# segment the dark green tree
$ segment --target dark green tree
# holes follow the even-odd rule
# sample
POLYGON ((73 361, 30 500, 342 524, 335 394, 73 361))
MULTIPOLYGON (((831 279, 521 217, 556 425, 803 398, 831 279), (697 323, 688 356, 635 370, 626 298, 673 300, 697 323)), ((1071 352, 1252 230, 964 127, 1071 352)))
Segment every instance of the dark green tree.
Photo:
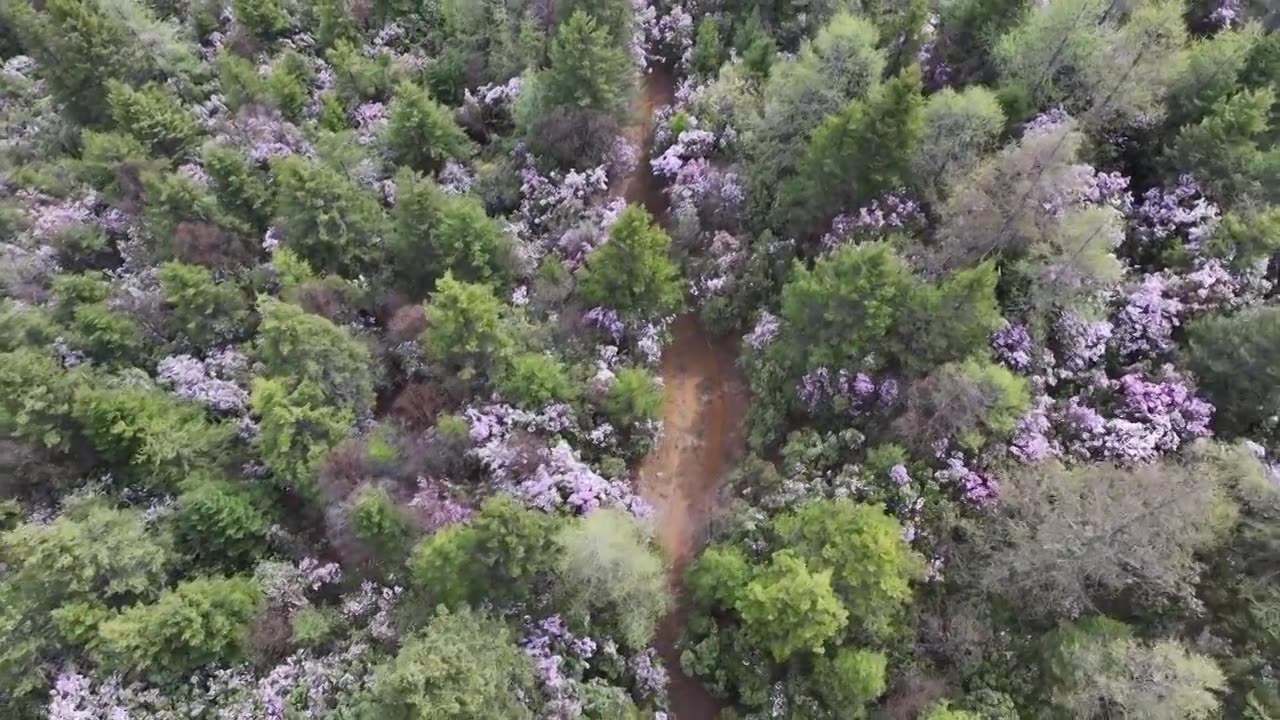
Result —
POLYGON ((276 188, 276 213, 289 245, 319 272, 330 272, 353 276, 374 261, 370 239, 384 234, 385 217, 377 199, 358 185, 350 175, 321 162, 291 156, 275 161, 272 166, 272 175, 276 188))
POLYGON ((359 413, 369 408, 373 402, 372 360, 367 345, 325 318, 308 313, 296 305, 264 296, 257 304, 262 321, 255 356, 263 364, 265 376, 286 379, 290 387, 309 382, 323 393, 327 403, 359 413))
POLYGON ((621 116, 626 110, 632 84, 632 68, 626 51, 627 43, 615 40, 607 27, 602 26, 589 14, 579 11, 570 16, 558 29, 550 50, 550 66, 540 77, 545 102, 552 107, 564 107, 588 110, 621 116))
POLYGON ((442 105, 432 99, 426 89, 413 83, 405 82, 397 86, 395 98, 390 106, 386 136, 388 150, 396 163, 427 173, 436 171, 448 160, 464 160, 475 151, 464 132, 454 121, 450 112, 442 105))
POLYGON ((1280 438, 1277 414, 1280 409, 1280 307, 1271 306, 1252 309, 1233 316, 1213 316, 1194 321, 1188 326, 1185 364, 1195 374, 1200 392, 1215 405, 1215 425, 1219 433, 1227 437, 1251 437, 1257 434, 1273 438, 1280 438))
POLYGON ((679 268, 670 256, 671 239, 653 220, 646 210, 629 206, 618 219, 607 242, 590 255, 585 268, 579 274, 578 294, 585 305, 607 307, 617 310, 625 318, 643 321, 678 312, 683 305, 683 286, 679 268))

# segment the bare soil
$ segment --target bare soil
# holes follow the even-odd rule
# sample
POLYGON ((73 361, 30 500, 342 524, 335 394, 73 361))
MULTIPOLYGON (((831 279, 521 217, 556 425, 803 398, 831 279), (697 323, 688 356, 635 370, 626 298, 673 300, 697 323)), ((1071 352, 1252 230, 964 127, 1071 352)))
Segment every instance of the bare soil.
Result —
MULTIPOLYGON (((686 569, 704 544, 722 481, 745 450, 743 424, 748 402, 747 385, 736 363, 737 353, 732 343, 709 337, 695 313, 679 317, 672 326, 673 340, 661 357, 661 376, 666 387, 663 411, 664 431, 660 444, 640 466, 638 480, 641 495, 655 507, 655 536, 669 561, 669 578, 677 604, 660 625, 655 644, 670 674, 670 710, 675 720, 713 720, 723 705, 699 681, 681 672, 677 645, 688 618, 689 610, 684 584, 686 569)), ((636 169, 622 184, 622 192, 627 202, 644 206, 659 221, 667 210, 667 200, 650 169, 649 154, 655 111, 674 99, 674 77, 661 67, 645 76, 644 91, 636 106, 636 123, 627 134, 641 149, 636 169)))

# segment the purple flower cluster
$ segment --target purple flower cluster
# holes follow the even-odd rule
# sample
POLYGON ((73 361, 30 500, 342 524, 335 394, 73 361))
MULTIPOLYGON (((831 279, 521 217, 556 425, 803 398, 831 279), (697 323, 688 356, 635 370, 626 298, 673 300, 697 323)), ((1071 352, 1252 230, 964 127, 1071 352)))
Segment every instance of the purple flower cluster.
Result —
POLYGON ((584 314, 584 320, 592 327, 601 332, 603 336, 615 343, 621 342, 625 334, 625 326, 616 310, 603 307, 593 307, 584 314))
POLYGON ((833 220, 831 230, 822 237, 822 244, 829 249, 848 242, 855 242, 897 231, 908 231, 922 227, 924 218, 920 205, 908 196, 905 190, 897 190, 883 195, 858 210, 856 214, 840 214, 833 220))
POLYGON ((845 369, 834 373, 825 367, 819 367, 807 373, 802 377, 797 390, 799 399, 811 414, 818 414, 833 409, 843 409, 855 416, 865 414, 877 408, 892 405, 898 397, 899 385, 894 378, 884 378, 878 383, 865 373, 851 373, 845 369))
POLYGON ((922 29, 921 35, 922 39, 918 53, 917 59, 922 70, 923 81, 926 89, 931 90, 937 90, 947 86, 951 79, 952 69, 942 58, 937 46, 937 31, 940 20, 939 14, 931 12, 922 29))
POLYGON ((397 637, 397 632, 393 623, 395 610, 403 593, 403 588, 396 586, 382 586, 366 580, 357 592, 344 597, 342 608, 342 613, 348 620, 360 622, 362 626, 366 627, 371 637, 380 641, 394 641, 397 637))
POLYGON ((634 0, 636 25, 633 37, 632 52, 638 66, 646 70, 653 62, 669 61, 681 70, 686 70, 691 62, 695 22, 693 16, 679 2, 671 3, 666 13, 659 15, 657 8, 648 0, 634 0))
POLYGON ((454 525, 467 522, 472 516, 472 509, 453 499, 451 490, 443 481, 429 477, 418 477, 418 487, 408 504, 413 510, 422 526, 432 532, 454 525))
POLYGON ((296 155, 313 156, 315 151, 300 129, 285 119, 278 111, 262 105, 250 105, 243 108, 232 118, 223 123, 215 139, 221 143, 245 150, 254 163, 264 165, 274 158, 296 155))
POLYGON ((1011 369, 1020 372, 1028 372, 1032 366, 1032 339, 1025 325, 1006 322, 1004 326, 992 334, 990 342, 993 351, 998 359, 1011 369))
POLYGON ((1159 273, 1145 276, 1140 284, 1125 298, 1115 317, 1115 338, 1119 352, 1126 357, 1138 356, 1145 357, 1167 353, 1173 346, 1172 334, 1181 323, 1185 305, 1170 292, 1168 279, 1159 273))
POLYGON ((1052 108, 1038 115, 1023 125, 1024 138, 1053 131, 1072 120, 1071 116, 1060 108, 1052 108))
POLYGON ((752 330, 745 338, 747 345, 756 351, 761 351, 776 339, 781 330, 781 322, 778 317, 766 311, 761 311, 758 319, 752 330))
POLYGON ((377 101, 360 104, 352 113, 352 119, 356 126, 357 131, 356 140, 360 145, 368 145, 375 142, 388 123, 388 110, 385 104, 377 101))
POLYGON ((946 459, 947 468, 934 472, 935 480, 944 487, 955 487, 964 501, 979 507, 989 505, 997 500, 999 492, 999 486, 995 479, 969 468, 961 456, 953 455, 946 459))
POLYGON ((1209 201, 1194 178, 1189 175, 1181 175, 1177 186, 1170 190, 1155 188, 1148 190, 1134 209, 1131 219, 1135 227, 1134 234, 1141 243, 1153 243, 1173 237, 1181 238, 1189 249, 1196 250, 1212 234, 1220 218, 1220 211, 1217 205, 1209 201))
POLYGON ((1108 342, 1112 337, 1114 329, 1111 322, 1104 320, 1089 321, 1070 310, 1061 314, 1054 324, 1057 366, 1053 374, 1053 380, 1066 379, 1078 380, 1098 369, 1105 356, 1108 342))
POLYGON ((597 643, 589 637, 578 636, 571 632, 558 614, 535 621, 526 618, 521 645, 527 655, 533 660, 535 673, 540 687, 547 699, 547 706, 541 717, 551 720, 570 720, 581 717, 583 709, 582 702, 578 695, 578 686, 588 661, 597 653, 597 643))
POLYGON ((637 516, 643 517, 651 514, 651 508, 633 492, 627 481, 605 479, 580 459, 568 444, 562 441, 543 453, 543 460, 529 477, 516 486, 515 493, 527 506, 549 512, 566 509, 578 514, 585 514, 601 507, 610 506, 620 507, 637 516))
POLYGON ((1082 199, 1092 204, 1110 206, 1127 214, 1131 212, 1133 202, 1129 188, 1131 182, 1130 178, 1117 171, 1107 172, 1100 172, 1095 170, 1088 176, 1082 199))
POLYGON ((1219 27, 1226 29, 1232 28, 1242 22, 1244 18, 1243 0, 1219 0, 1218 4, 1210 14, 1209 19, 1219 27))
POLYGON ((669 676, 653 648, 649 648, 632 658, 628 664, 630 670, 634 678, 636 690, 642 697, 653 700, 660 705, 665 705, 669 676))
POLYGON ((157 375, 160 382, 172 388, 173 393, 179 398, 199 403, 217 412, 241 416, 247 412, 249 397, 248 392, 230 378, 237 376, 247 361, 242 354, 233 350, 226 350, 211 356, 203 362, 187 354, 166 357, 158 364, 157 375))

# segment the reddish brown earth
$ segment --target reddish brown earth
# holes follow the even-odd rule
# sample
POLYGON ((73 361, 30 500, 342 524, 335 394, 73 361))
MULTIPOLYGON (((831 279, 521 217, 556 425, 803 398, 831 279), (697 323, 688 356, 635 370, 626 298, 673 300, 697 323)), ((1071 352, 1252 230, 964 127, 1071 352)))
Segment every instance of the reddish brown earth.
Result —
MULTIPOLYGON (((698 681, 680 670, 678 642, 689 615, 683 575, 705 541, 721 483, 742 454, 745 444, 742 424, 747 406, 747 387, 736 362, 737 353, 732 343, 710 338, 694 313, 679 317, 672 326, 673 340, 661 357, 661 374, 665 387, 663 414, 664 428, 660 444, 639 468, 639 492, 655 507, 655 536, 669 561, 669 576, 677 605, 661 622, 655 644, 670 673, 670 709, 675 720, 713 720, 723 705, 698 681)), ((627 202, 645 206, 655 218, 662 218, 668 204, 649 168, 649 150, 655 111, 675 97, 672 74, 660 68, 646 76, 643 93, 636 111, 637 123, 627 135, 642 148, 636 170, 623 182, 622 191, 627 202)))

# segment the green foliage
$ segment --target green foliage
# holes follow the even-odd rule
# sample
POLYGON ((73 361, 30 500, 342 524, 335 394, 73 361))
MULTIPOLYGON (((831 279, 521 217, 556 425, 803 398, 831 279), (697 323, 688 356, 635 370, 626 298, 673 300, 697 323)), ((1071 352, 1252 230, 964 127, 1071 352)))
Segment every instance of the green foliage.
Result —
POLYGON ((258 72, 252 61, 225 50, 218 55, 216 62, 220 86, 229 110, 236 110, 253 103, 260 102, 267 98, 268 91, 265 79, 258 72))
POLYGON ((922 112, 922 133, 912 161, 913 174, 928 196, 935 199, 942 196, 950 179, 966 173, 975 166, 984 154, 993 148, 1005 124, 1005 117, 994 93, 982 86, 973 86, 958 92, 948 87, 928 97, 922 112))
POLYGON ((725 55, 725 49, 719 25, 714 17, 704 17, 699 23, 697 28, 692 63, 694 70, 701 75, 712 75, 718 71, 725 55))
MULTIPOLYGON (((849 103, 843 111, 827 119, 814 133, 809 143, 796 181, 783 188, 779 203, 792 220, 802 222, 820 222, 842 210, 851 210, 882 193, 911 183, 911 159, 916 153, 924 131, 923 100, 919 67, 913 66, 894 79, 874 88, 866 99, 849 103)), ((809 230, 810 226, 801 224, 794 229, 809 230)))
POLYGON ((492 366, 507 355, 512 345, 512 339, 504 324, 504 305, 495 297, 492 286, 462 282, 454 279, 451 273, 446 273, 437 284, 437 288, 426 304, 427 329, 423 339, 424 351, 429 359, 461 370, 464 377, 468 377, 478 370, 492 366))
POLYGON ((1017 428, 1017 423, 1031 406, 1031 396, 1025 379, 1014 374, 1004 367, 985 360, 970 359, 960 363, 950 363, 937 367, 924 378, 913 383, 906 392, 905 409, 894 425, 895 433, 922 457, 928 457, 933 451, 933 442, 953 442, 971 452, 977 452, 990 443, 1008 439, 1017 428))
POLYGON ((1280 405, 1280 307, 1271 306, 1252 309, 1233 316, 1209 316, 1192 322, 1187 330, 1186 366, 1195 374, 1200 392, 1214 404, 1216 427, 1224 437, 1251 437, 1256 434, 1274 438, 1278 437, 1276 410, 1280 405))
POLYGON ((563 521, 555 516, 521 507, 511 496, 498 495, 486 501, 469 525, 449 527, 424 540, 414 551, 410 571, 417 587, 426 592, 433 602, 457 608, 466 602, 476 603, 487 598, 500 608, 519 607, 545 588, 561 551, 557 538, 563 521))
POLYGON ((378 200, 358 185, 350 175, 326 164, 296 156, 290 156, 275 161, 272 166, 272 177, 276 186, 276 212, 280 221, 280 228, 289 240, 290 246, 319 272, 331 272, 353 276, 374 261, 368 238, 382 236, 385 219, 378 200))
POLYGON ((1159 1, 1141 4, 1128 14, 1114 13, 1107 0, 1064 0, 1033 8, 1024 21, 998 39, 994 54, 1006 87, 1026 96, 1032 108, 1060 105, 1094 127, 1117 121, 1128 122, 1145 115, 1159 115, 1166 91, 1180 78, 1186 63, 1183 50, 1187 34, 1180 2, 1159 1))
POLYGON ((505 400, 519 407, 530 410, 538 410, 553 402, 573 402, 579 393, 578 385, 570 377, 563 363, 551 354, 527 352, 515 355, 495 379, 495 385, 505 400))
POLYGON ((462 129, 457 126, 448 110, 431 98, 425 88, 406 82, 397 86, 395 99, 390 106, 386 136, 387 147, 395 163, 423 172, 433 172, 443 166, 446 160, 464 160, 473 153, 474 149, 462 129))
POLYGON ((41 14, 19 14, 20 30, 27 38, 27 50, 43 67, 53 69, 46 74, 49 90, 76 122, 85 125, 103 125, 109 117, 108 80, 143 79, 154 69, 124 18, 109 12, 103 4, 81 0, 50 0, 43 3, 41 14))
POLYGON ((922 720, 982 720, 982 717, 974 713, 952 707, 946 702, 942 702, 932 707, 922 716, 922 720))
POLYGON ((994 262, 987 262, 974 267, 963 269, 945 278, 937 285, 921 284, 916 287, 902 308, 893 330, 893 354, 908 368, 923 372, 940 364, 985 352, 990 334, 999 326, 1002 319, 996 293, 999 276, 994 262))
POLYGON ((393 56, 389 53, 381 53, 371 58, 364 55, 358 45, 344 39, 338 39, 326 55, 335 72, 335 90, 353 107, 361 102, 388 98, 398 79, 398 74, 391 62, 393 56))
POLYGON ((550 64, 539 80, 544 94, 543 99, 549 106, 581 109, 616 115, 624 113, 630 93, 632 68, 626 50, 627 44, 613 39, 608 28, 602 26, 587 13, 579 11, 570 16, 558 29, 549 51, 550 64))
POLYGON ((785 546, 815 571, 827 571, 831 585, 846 607, 850 630, 872 637, 884 637, 894 629, 893 625, 912 598, 911 581, 923 576, 924 562, 903 539, 903 531, 899 522, 878 506, 856 504, 848 500, 810 502, 776 520, 775 527, 785 546))
POLYGON ((746 585, 754 571, 740 547, 729 545, 714 545, 703 552, 694 563, 687 576, 687 584, 692 596, 696 602, 709 607, 719 606, 731 607, 742 588, 746 585))
POLYGON ((128 182, 129 178, 152 168, 156 163, 148 158, 147 149, 131 135, 119 132, 105 132, 85 131, 81 136, 81 170, 88 181, 108 198, 117 201, 123 199, 131 190, 128 182))
POLYGON ((242 659, 247 638, 247 626, 261 603, 261 588, 250 578, 235 577, 231 578, 198 578, 184 582, 165 592, 153 603, 133 605, 100 625, 98 641, 92 651, 103 669, 139 676, 174 679, 187 677, 194 670, 215 663, 233 664, 242 659))
POLYGON ((358 413, 370 407, 373 401, 372 360, 367 346, 325 318, 308 313, 298 306, 263 296, 257 305, 262 319, 255 357, 262 363, 266 377, 286 379, 290 387, 303 384, 311 384, 322 393, 326 403, 358 413))
POLYGON ((456 279, 467 282, 493 281, 505 274, 504 262, 509 242, 500 224, 485 213, 482 203, 473 196, 452 196, 443 192, 430 179, 403 169, 397 176, 397 202, 391 213, 391 228, 388 251, 392 274, 401 288, 415 298, 422 298, 433 289, 437 280, 446 272, 451 272, 456 279))
POLYGON ((608 307, 616 310, 626 319, 651 319, 678 312, 683 307, 683 286, 679 268, 669 256, 672 239, 656 225, 647 211, 637 207, 627 207, 613 227, 609 240, 590 255, 586 266, 579 274, 578 294, 586 305, 608 307))
POLYGON ((837 637, 846 625, 848 613, 833 590, 831 570, 813 571, 791 549, 775 552, 770 560, 741 591, 734 605, 742 618, 744 632, 753 644, 768 651, 776 661, 783 662, 798 652, 821 653, 827 643, 837 637))
POLYGON ((51 449, 67 449, 71 443, 74 431, 71 415, 76 389, 80 382, 80 374, 66 371, 52 357, 24 348, 0 354, 0 429, 5 435, 17 438, 51 449))
POLYGON ((266 90, 286 117, 296 122, 302 120, 310 94, 309 84, 313 78, 308 61, 301 54, 291 50, 283 53, 277 60, 266 80, 266 90))
POLYGON ((354 419, 351 411, 329 405, 324 392, 312 382, 288 383, 284 380, 259 378, 254 381, 251 396, 251 407, 260 420, 259 449, 262 459, 281 484, 301 492, 305 497, 314 495, 314 475, 319 464, 333 448, 346 439, 354 419))
POLYGON ((1240 79, 1262 35, 1260 26, 1248 25, 1238 31, 1216 33, 1210 37, 1194 40, 1187 52, 1187 70, 1171 88, 1167 103, 1168 109, 1167 123, 1172 128, 1200 122, 1217 105, 1241 89, 1240 79))
POLYGON ((335 634, 339 621, 335 613, 316 607, 304 607, 294 612, 291 619, 291 642, 295 647, 306 648, 317 648, 323 645, 335 634))
POLYGON ((1238 201, 1251 193, 1261 192, 1258 186, 1264 155, 1259 143, 1269 128, 1269 120, 1276 93, 1269 89, 1244 91, 1216 103, 1204 119, 1197 124, 1185 127, 1178 133, 1171 150, 1171 162, 1177 170, 1193 174, 1212 196, 1226 203, 1238 201))
POLYGON ((92 501, 73 505, 51 523, 24 523, 0 536, 0 559, 6 566, 6 576, 0 582, 0 683, 10 698, 26 698, 47 690, 45 673, 58 659, 57 633, 69 641, 81 642, 96 634, 96 626, 107 612, 102 603, 120 604, 151 597, 161 585, 171 558, 165 539, 148 533, 142 512, 116 509, 102 502, 92 501))
POLYGON ((82 386, 75 390, 72 413, 84 436, 103 462, 121 472, 124 476, 150 488, 171 488, 193 470, 207 466, 220 457, 234 431, 233 427, 209 423, 203 407, 178 401, 166 392, 144 386, 121 384, 115 386, 100 380, 91 386, 82 386))
POLYGON ((616 373, 616 379, 603 400, 602 407, 605 414, 617 428, 631 428, 660 417, 664 394, 663 387, 655 377, 642 368, 624 368, 616 373))
POLYGON ((376 557, 389 568, 394 568, 402 563, 411 545, 413 526, 405 510, 399 507, 384 487, 368 487, 355 496, 352 504, 351 515, 353 528, 357 537, 373 549, 376 557))
POLYGON ((560 550, 556 560, 558 593, 564 600, 568 616, 581 622, 587 627, 617 629, 617 635, 628 647, 639 650, 650 644, 659 621, 671 604, 662 560, 649 545, 647 533, 633 516, 621 510, 602 508, 578 519, 560 532, 557 538, 560 550))
POLYGON ((887 244, 873 243, 844 247, 821 259, 810 269, 797 265, 792 278, 783 289, 780 315, 784 322, 783 336, 772 346, 791 359, 785 364, 799 366, 801 371, 813 367, 856 368, 861 366, 868 355, 883 349, 884 339, 892 332, 901 308, 905 306, 916 284, 909 269, 887 244))
POLYGON ((374 713, 369 716, 393 720, 481 720, 491 718, 527 720, 533 717, 522 699, 534 692, 534 678, 531 660, 513 642, 510 631, 503 624, 485 618, 470 609, 457 612, 440 611, 422 631, 407 638, 394 659, 377 669, 374 677, 371 702, 374 713))
POLYGON ((200 131, 196 118, 182 106, 180 98, 172 90, 157 84, 149 84, 138 90, 119 82, 109 81, 107 85, 108 95, 107 99, 112 119, 117 126, 155 153, 165 155, 179 155, 192 146, 200 131))
POLYGON ((815 689, 828 708, 840 713, 839 717, 856 718, 866 716, 863 708, 883 694, 887 688, 886 675, 888 660, 884 655, 873 651, 840 648, 831 656, 822 656, 815 661, 814 674, 815 689))
POLYGON ((215 283, 212 274, 205 268, 178 262, 170 262, 160 267, 159 278, 170 310, 171 336, 186 340, 199 349, 208 349, 242 332, 248 316, 248 303, 239 289, 231 282, 215 283))
POLYGON ((274 202, 272 190, 269 186, 267 174, 250 166, 248 159, 243 153, 229 147, 210 142, 202 150, 202 163, 208 174, 222 206, 255 228, 264 229, 268 226, 274 202))
POLYGON ((1060 629, 1050 641, 1050 663, 1052 702, 1062 718, 1104 718, 1118 712, 1128 717, 1156 720, 1163 718, 1183 718, 1194 720, 1216 717, 1219 701, 1216 693, 1225 686, 1225 678, 1213 660, 1190 652, 1177 641, 1166 640, 1144 643, 1130 637, 1123 625, 1103 619, 1060 629))
POLYGON ((284 32, 289 26, 289 19, 284 7, 280 0, 232 0, 232 6, 237 23, 244 27, 249 33, 260 38, 267 39, 274 37, 284 32))
POLYGON ((1233 209, 1224 214, 1220 224, 1206 244, 1206 253, 1230 261, 1233 266, 1242 270, 1257 262, 1270 257, 1280 250, 1280 208, 1272 206, 1246 206, 1233 209))
POLYGON ((254 493, 248 489, 223 480, 197 477, 187 483, 177 499, 177 507, 173 518, 174 536, 183 554, 202 566, 235 570, 247 568, 262 552, 271 522, 254 493))
POLYGON ((127 364, 138 359, 142 351, 142 332, 137 323, 129 316, 112 310, 104 302, 76 306, 68 326, 73 346, 84 351, 89 357, 105 364, 127 364))

